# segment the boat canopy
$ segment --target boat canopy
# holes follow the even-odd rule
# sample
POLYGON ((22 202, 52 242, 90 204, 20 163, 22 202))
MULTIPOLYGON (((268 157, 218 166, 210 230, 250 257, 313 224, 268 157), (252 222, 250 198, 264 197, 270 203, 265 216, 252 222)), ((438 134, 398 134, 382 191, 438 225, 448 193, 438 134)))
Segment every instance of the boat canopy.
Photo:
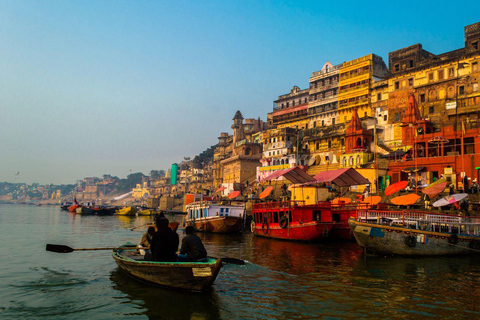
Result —
POLYGON ((404 169, 401 171, 407 173, 419 172, 425 169, 425 167, 409 167, 404 169))
POLYGON ((285 169, 281 169, 275 172, 264 179, 265 181, 269 181, 283 176, 284 177, 288 180, 294 184, 300 184, 310 182, 315 182, 315 179, 304 171, 298 167, 292 167, 294 168, 285 169))
POLYGON ((361 185, 370 184, 369 180, 362 176, 359 172, 352 168, 347 168, 343 169, 329 171, 325 171, 318 174, 314 177, 315 181, 321 183, 330 182, 340 187, 345 187, 357 185, 361 185))

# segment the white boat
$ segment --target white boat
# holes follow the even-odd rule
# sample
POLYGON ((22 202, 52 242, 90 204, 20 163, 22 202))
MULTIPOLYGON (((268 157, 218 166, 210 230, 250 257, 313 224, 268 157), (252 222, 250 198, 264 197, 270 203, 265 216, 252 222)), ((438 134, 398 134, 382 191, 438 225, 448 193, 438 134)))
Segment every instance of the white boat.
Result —
POLYGON ((208 201, 197 201, 186 205, 187 216, 186 217, 185 225, 191 225, 198 231, 216 233, 236 233, 241 231, 243 227, 245 216, 245 204, 240 202, 231 202, 227 203, 208 201))
POLYGON ((439 214, 428 212, 376 210, 359 210, 356 218, 350 218, 349 224, 357 242, 366 252, 375 254, 398 255, 422 255, 426 256, 441 255, 471 254, 480 253, 480 219, 476 217, 469 217, 439 214))

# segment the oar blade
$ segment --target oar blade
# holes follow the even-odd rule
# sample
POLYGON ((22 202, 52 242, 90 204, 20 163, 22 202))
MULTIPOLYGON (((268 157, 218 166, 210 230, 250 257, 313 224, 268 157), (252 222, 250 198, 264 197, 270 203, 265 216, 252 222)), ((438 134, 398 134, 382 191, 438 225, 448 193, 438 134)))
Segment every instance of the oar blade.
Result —
POLYGON ((59 253, 69 253, 74 251, 74 249, 70 247, 63 245, 47 244, 46 247, 46 251, 49 251, 59 253))
POLYGON ((219 258, 223 261, 221 262, 227 263, 241 265, 245 265, 245 261, 240 259, 233 258, 227 257, 222 257, 224 258, 219 258))

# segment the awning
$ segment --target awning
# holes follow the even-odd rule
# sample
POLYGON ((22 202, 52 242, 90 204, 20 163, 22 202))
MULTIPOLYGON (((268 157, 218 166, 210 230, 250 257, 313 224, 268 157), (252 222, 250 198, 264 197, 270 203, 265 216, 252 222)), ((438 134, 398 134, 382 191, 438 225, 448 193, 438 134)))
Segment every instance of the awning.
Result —
POLYGON ((226 189, 226 187, 222 187, 218 188, 215 192, 216 193, 220 192, 226 189))
POLYGON ((228 196, 229 199, 233 199, 239 196, 240 195, 240 191, 235 191, 231 192, 228 196))
POLYGON ((260 193, 259 198, 259 199, 263 199, 269 196, 273 189, 273 188, 274 187, 270 186, 265 189, 265 190, 260 193))
POLYGON ((345 187, 349 186, 370 184, 370 182, 357 171, 352 168, 347 168, 343 169, 329 171, 325 171, 318 174, 313 178, 319 183, 330 182, 340 187, 345 187))
POLYGON ((300 184, 310 182, 315 182, 315 179, 304 171, 298 167, 294 167, 294 168, 285 169, 276 171, 271 175, 265 178, 265 181, 276 179, 282 176, 284 177, 291 182, 295 184, 300 184))
POLYGON ((403 169, 402 172, 411 173, 415 172, 419 172, 425 169, 425 167, 410 167, 403 169))

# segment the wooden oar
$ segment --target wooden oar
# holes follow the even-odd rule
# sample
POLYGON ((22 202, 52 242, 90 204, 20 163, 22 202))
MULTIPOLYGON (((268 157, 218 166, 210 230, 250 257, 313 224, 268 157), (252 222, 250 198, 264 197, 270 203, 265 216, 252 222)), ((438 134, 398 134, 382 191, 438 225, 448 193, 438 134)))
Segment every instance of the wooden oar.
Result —
MULTIPOLYGON (((117 250, 121 248, 117 247, 109 247, 87 248, 72 248, 68 246, 64 245, 48 244, 46 246, 46 251, 49 251, 59 253, 69 253, 75 251, 85 251, 106 250, 117 250)), ((219 259, 225 263, 235 264, 240 265, 245 265, 245 261, 240 259, 228 257, 224 257, 219 259)), ((147 247, 143 247, 140 249, 150 249, 147 247)), ((210 257, 214 259, 218 259, 219 258, 210 257)), ((136 247, 130 247, 132 249, 136 247)))
POLYGON ((68 246, 64 245, 48 244, 46 246, 46 251, 49 251, 59 253, 69 253, 75 251, 82 251, 101 250, 109 250, 120 249, 117 247, 108 247, 88 248, 72 248, 68 246))

